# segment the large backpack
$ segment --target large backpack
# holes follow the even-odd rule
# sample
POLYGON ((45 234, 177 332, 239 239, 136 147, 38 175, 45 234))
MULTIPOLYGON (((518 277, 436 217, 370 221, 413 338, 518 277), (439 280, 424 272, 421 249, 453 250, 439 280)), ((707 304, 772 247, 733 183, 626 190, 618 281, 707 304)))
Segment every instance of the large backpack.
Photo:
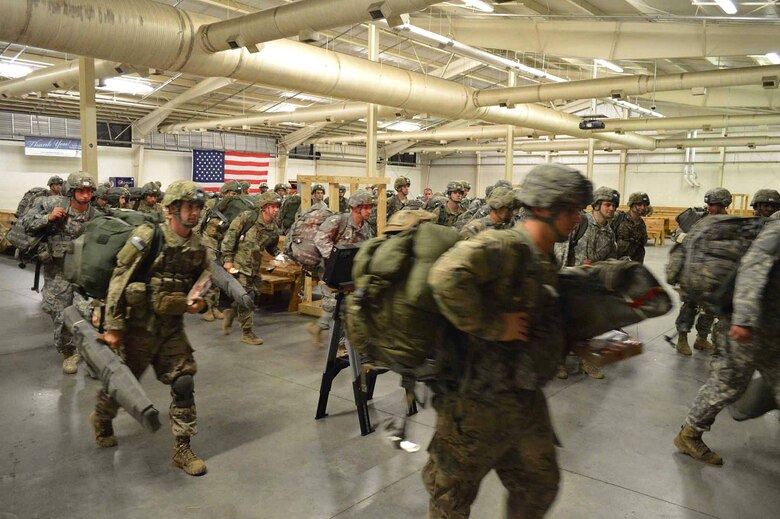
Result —
POLYGON ((29 190, 24 194, 17 207, 15 214, 17 220, 22 218, 33 206, 35 202, 38 198, 48 196, 49 194, 49 190, 41 187, 36 187, 29 190))
POLYGON ((316 204, 308 209, 294 222, 287 235, 285 242, 285 254, 291 257, 302 266, 312 269, 317 267, 320 263, 322 256, 314 241, 317 232, 321 224, 328 218, 336 214, 323 204, 316 204))
POLYGON ((689 232, 697 222, 703 218, 707 213, 705 209, 697 207, 692 207, 685 210, 676 216, 675 219, 678 224, 678 228, 683 232, 689 232))
POLYGON ((479 198, 471 202, 471 203, 466 211, 458 217, 454 227, 458 230, 460 230, 469 222, 483 217, 488 215, 490 211, 490 207, 486 202, 482 202, 479 198))
POLYGON ((283 231, 287 233, 296 221, 296 216, 301 204, 301 197, 296 193, 285 198, 279 212, 279 218, 283 231))
POLYGON ((141 225, 148 225, 154 228, 153 243, 147 258, 154 258, 162 246, 163 236, 157 224, 162 223, 162 219, 158 213, 144 213, 128 209, 114 209, 110 214, 97 216, 85 224, 81 235, 72 242, 73 248, 71 253, 65 255, 64 264, 64 277, 69 281, 79 286, 86 295, 100 299, 105 298, 116 263, 117 255, 127 242, 132 232, 141 225))
POLYGON ((681 293, 686 300, 703 306, 719 315, 728 315, 731 311, 736 276, 740 261, 765 224, 765 217, 742 217, 734 215, 716 215, 705 218, 698 222, 687 235, 683 243, 685 254, 685 263, 679 277, 681 293))
MULTIPOLYGON (((426 214, 414 227, 393 234, 389 233, 365 242, 355 258, 352 275, 357 289, 346 299, 346 320, 348 336, 352 345, 369 359, 402 375, 418 380, 434 380, 438 372, 436 349, 453 327, 439 310, 427 280, 432 264, 459 240, 459 234, 455 229, 434 224, 426 214)), ((403 211, 410 214, 416 211, 403 211)))
MULTIPOLYGON (((37 234, 28 234, 19 218, 12 225, 6 237, 9 243, 17 249, 19 257, 22 261, 21 266, 24 264, 25 260, 35 257, 38 253, 40 249, 39 245, 46 239, 47 233, 50 229, 48 227, 37 234)), ((57 206, 67 210, 71 199, 62 196, 61 203, 57 206)), ((26 214, 32 207, 28 207, 25 211, 26 214)), ((94 211, 91 207, 89 210, 94 211)))
MULTIPOLYGON (((216 236, 211 236, 220 243, 233 220, 246 211, 253 211, 255 214, 255 221, 259 215, 260 210, 255 199, 248 195, 227 196, 221 200, 212 208, 208 208, 200 229, 201 235, 205 232, 209 222, 215 218, 219 218, 219 222, 216 228, 216 236)), ((242 234, 246 231, 245 229, 242 234)))

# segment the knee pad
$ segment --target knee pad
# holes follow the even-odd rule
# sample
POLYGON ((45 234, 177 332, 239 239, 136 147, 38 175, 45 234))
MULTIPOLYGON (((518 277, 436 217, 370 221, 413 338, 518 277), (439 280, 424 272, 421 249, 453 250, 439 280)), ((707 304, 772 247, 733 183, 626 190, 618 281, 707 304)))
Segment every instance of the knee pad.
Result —
POLYGON ((194 406, 194 379, 192 375, 186 374, 178 377, 171 383, 171 394, 173 398, 175 406, 181 408, 188 408, 194 406))

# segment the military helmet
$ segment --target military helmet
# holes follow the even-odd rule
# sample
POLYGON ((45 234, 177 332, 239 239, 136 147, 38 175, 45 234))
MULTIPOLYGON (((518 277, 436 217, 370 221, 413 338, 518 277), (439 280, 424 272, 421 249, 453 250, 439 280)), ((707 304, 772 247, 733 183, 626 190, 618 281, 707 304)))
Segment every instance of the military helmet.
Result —
POLYGON ((728 190, 724 188, 719 187, 708 190, 705 194, 704 199, 704 203, 708 205, 713 204, 718 204, 723 206, 724 208, 729 206, 733 201, 732 194, 728 190))
POLYGON ((244 181, 246 180, 238 182, 241 190, 241 193, 245 194, 249 193, 249 191, 251 187, 251 183, 247 181, 244 181))
POLYGON ((424 203, 420 200, 416 199, 412 199, 407 201, 402 208, 402 210, 420 210, 424 209, 424 203))
POLYGON ((227 180, 220 188, 220 193, 224 194, 231 191, 238 193, 242 189, 236 180, 227 180))
POLYGON ((190 181, 180 180, 172 183, 166 191, 162 204, 163 206, 167 207, 175 203, 189 201, 199 202, 201 205, 205 203, 206 198, 205 191, 196 184, 190 181))
POLYGON ((466 181, 461 181, 461 183, 463 187, 464 190, 471 190, 472 188, 472 186, 470 182, 466 181))
POLYGON ((593 193, 593 199, 591 205, 594 206, 602 201, 608 201, 613 203, 617 207, 620 201, 620 195, 618 191, 612 188, 603 186, 596 189, 593 193))
POLYGON ((49 178, 47 184, 49 187, 54 184, 62 185, 65 181, 60 177, 56 175, 49 178))
POLYGON ((520 203, 525 207, 550 208, 557 205, 571 205, 583 208, 592 202, 593 196, 592 183, 577 170, 567 166, 552 163, 539 165, 531 169, 525 179, 519 198, 520 203))
POLYGON ((394 190, 398 190, 402 187, 411 185, 411 180, 407 177, 401 176, 397 178, 396 178, 394 182, 394 190))
POLYGON ((446 194, 449 195, 453 192, 458 191, 464 192, 463 191, 463 186, 461 182, 455 181, 451 181, 447 184, 446 189, 446 194))
POLYGON ((485 192, 485 197, 486 199, 490 197, 495 187, 494 185, 490 185, 486 187, 485 192))
POLYGON ((143 186, 142 191, 142 195, 144 197, 153 195, 158 197, 160 193, 160 189, 155 182, 148 182, 143 186))
POLYGON ((780 194, 777 190, 769 189, 759 189, 755 194, 751 202, 751 206, 755 209, 756 205, 760 203, 776 204, 780 206, 780 194))
POLYGON ((95 192, 95 196, 96 198, 105 199, 105 196, 108 189, 104 184, 99 184, 101 185, 98 185, 95 192))
POLYGON ((281 205, 283 199, 274 191, 268 191, 258 196, 258 204, 261 208, 269 204, 276 204, 281 205))
POLYGON ((359 190, 349 196, 348 205, 351 207, 357 207, 361 205, 372 205, 374 202, 373 198, 371 194, 364 190, 359 190))
POLYGON ((325 189, 323 185, 321 184, 313 184, 311 190, 311 194, 313 194, 318 190, 325 192, 325 189))
POLYGON ((92 176, 88 173, 83 171, 79 171, 70 174, 67 179, 67 193, 71 194, 79 189, 86 188, 94 190, 96 186, 92 176))
POLYGON ((107 201, 109 205, 113 206, 118 207, 120 197, 125 197, 126 201, 129 199, 129 191, 122 187, 113 187, 106 190, 103 198, 107 201))
POLYGON ((630 207, 636 204, 645 204, 650 205, 650 201, 649 197, 646 193, 642 192, 635 192, 630 195, 628 202, 628 206, 630 207))
POLYGON ((267 182, 261 182, 259 185, 259 189, 264 189, 262 188, 268 189, 269 187, 267 182))
POLYGON ((495 210, 506 207, 512 209, 517 205, 517 200, 515 192, 511 189, 501 186, 494 189, 487 202, 491 209, 495 209, 495 210))
POLYGON ((287 184, 281 183, 275 185, 274 190, 275 192, 280 190, 284 190, 287 191, 288 189, 286 185, 287 184))
POLYGON ((338 189, 340 193, 346 193, 347 189, 346 185, 339 185, 339 189, 338 189))
POLYGON ((503 179, 498 179, 493 185, 494 189, 496 187, 504 187, 512 189, 511 188, 513 187, 511 182, 507 180, 503 179))

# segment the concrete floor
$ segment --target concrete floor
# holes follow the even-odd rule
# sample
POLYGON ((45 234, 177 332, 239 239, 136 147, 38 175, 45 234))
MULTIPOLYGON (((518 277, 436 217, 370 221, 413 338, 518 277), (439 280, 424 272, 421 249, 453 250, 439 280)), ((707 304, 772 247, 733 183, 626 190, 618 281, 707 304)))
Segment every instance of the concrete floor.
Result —
MULTIPOLYGON (((336 380, 326 420, 314 421, 324 351, 310 346, 303 324, 309 319, 279 311, 258 313, 256 330, 266 343, 256 348, 239 343, 237 333, 224 338, 218 325, 188 318, 187 332, 194 345, 200 370, 196 378, 200 433, 193 441, 194 449, 208 463, 209 473, 200 479, 187 476, 170 464, 172 440, 167 424, 155 435, 146 432, 124 413, 114 423, 120 447, 106 450, 95 446, 87 420, 99 384, 85 376, 83 367, 76 377, 61 374, 60 359, 50 344, 50 319, 38 309, 40 296, 30 291, 32 272, 19 270, 10 258, 0 258, 0 410, 0 518, 230 518, 294 519, 359 518, 400 519, 426 517, 427 498, 419 476, 427 453, 409 454, 392 448, 379 432, 361 438, 346 370, 336 380)), ((691 401, 708 374, 708 356, 698 351, 691 359, 677 355, 660 337, 672 327, 675 313, 627 329, 646 343, 644 354, 605 368, 606 380, 596 381, 575 374, 566 381, 554 381, 547 386, 554 424, 564 447, 558 451, 564 480, 550 518, 775 518, 780 507, 780 427, 777 411, 745 423, 734 422, 724 411, 706 441, 727 460, 724 467, 708 466, 676 453, 672 443, 691 401)), ((402 412, 402 395, 396 375, 380 376, 372 408, 373 423, 402 412)), ((493 473, 485 481, 473 510, 473 518, 501 518, 504 490, 493 473)), ((411 438, 427 446, 436 415, 427 408, 413 418, 411 438)), ((168 389, 147 373, 142 383, 164 416, 169 402, 168 389)), ((668 248, 649 248, 648 265, 661 274, 668 248)))

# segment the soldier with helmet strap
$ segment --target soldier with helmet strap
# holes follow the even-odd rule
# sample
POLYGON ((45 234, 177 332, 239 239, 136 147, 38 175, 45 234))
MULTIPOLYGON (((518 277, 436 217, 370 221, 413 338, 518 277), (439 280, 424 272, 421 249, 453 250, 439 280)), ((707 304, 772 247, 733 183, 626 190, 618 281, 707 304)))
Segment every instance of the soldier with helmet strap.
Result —
POLYGON ((428 448, 429 458, 422 475, 429 497, 429 519, 468 518, 484 475, 494 469, 508 492, 505 515, 512 518, 542 518, 557 496, 560 476, 555 449, 556 440, 542 388, 555 373, 556 363, 566 349, 565 327, 558 297, 558 266, 553 253, 553 244, 566 240, 573 227, 580 221, 580 212, 592 199, 592 183, 576 170, 552 163, 534 167, 528 174, 519 201, 527 210, 527 219, 508 230, 488 230, 455 245, 435 262, 427 279, 440 310, 461 333, 450 334, 447 339, 458 342, 445 348, 461 352, 437 383, 433 404, 437 417, 434 435, 428 448))
POLYGON ((650 200, 648 195, 643 192, 631 193, 628 202, 629 212, 617 211, 610 224, 615 234, 617 245, 617 257, 622 258, 626 257, 633 261, 643 263, 645 255, 645 247, 648 237, 646 225, 642 217, 647 216, 650 206, 650 200))
POLYGON ((259 185, 259 191, 261 195, 268 191, 269 189, 268 183, 266 182, 261 182, 259 185))
POLYGON ((56 175, 49 178, 47 182, 47 185, 49 189, 49 196, 54 196, 62 194, 63 184, 64 182, 62 178, 56 175))
POLYGON ((512 226, 514 213, 519 206, 519 202, 516 194, 512 189, 503 187, 493 189, 487 203, 490 208, 490 212, 487 216, 467 222, 461 231, 461 235, 467 239, 475 236, 481 232, 490 229, 505 229, 512 226))
POLYGON ((408 198, 411 181, 408 177, 400 176, 394 180, 394 189, 397 192, 387 199, 387 220, 389 220, 391 216, 404 207, 408 200, 408 198))
POLYGON ((446 191, 447 200, 440 210, 440 214, 438 222, 443 225, 451 227, 455 226, 457 219, 465 210, 461 204, 463 193, 463 187, 461 183, 456 181, 452 181, 447 184, 446 191))
POLYGON ((288 192, 288 188, 286 184, 283 183, 275 184, 274 191, 283 199, 287 196, 288 192))
POLYGON ((751 201, 751 206, 754 210, 754 215, 757 216, 769 217, 776 212, 780 210, 780 194, 777 190, 771 189, 761 189, 756 192, 751 201))
MULTIPOLYGON (((472 188, 471 183, 466 181, 460 181, 463 188, 463 196, 461 200, 461 204, 465 209, 469 209, 470 204, 474 199, 468 196, 472 188)), ((510 187, 511 189, 511 184, 510 187)))
POLYGON ((69 175, 67 181, 67 190, 64 196, 56 195, 38 199, 36 205, 19 221, 28 235, 44 235, 39 252, 39 258, 43 265, 44 283, 42 290, 42 308, 52 318, 54 325, 54 343, 58 352, 63 356, 62 372, 75 375, 80 358, 69 333, 63 324, 62 311, 74 302, 75 286, 64 278, 64 258, 71 246, 70 242, 81 235, 84 224, 95 216, 95 209, 90 203, 96 186, 93 177, 88 173, 80 171, 69 175))
POLYGON ((159 186, 154 182, 148 182, 143 186, 141 194, 141 199, 136 209, 137 211, 148 213, 155 212, 162 216, 164 215, 163 207, 158 201, 161 192, 159 186))
MULTIPOLYGON (((156 226, 142 225, 135 229, 117 256, 117 265, 110 280, 107 296, 104 340, 113 350, 121 352, 124 362, 138 379, 152 364, 157 379, 170 387, 172 400, 169 415, 174 436, 173 463, 191 476, 206 474, 206 464, 191 451, 190 438, 197 433, 197 415, 194 397, 194 376, 197 370, 192 348, 184 330, 183 314, 201 312, 206 306, 202 298, 190 299, 189 292, 208 266, 205 250, 193 229, 197 226, 206 198, 204 191, 191 181, 176 181, 168 187, 163 201, 166 211, 166 221, 156 226), (148 266, 147 272, 137 272, 141 265, 148 266), (151 262, 144 261, 150 253, 155 255, 151 262)), ((96 443, 103 448, 117 446, 112 423, 119 406, 105 391, 99 390, 95 412, 90 415, 96 443)))
POLYGON ((92 202, 93 207, 102 214, 107 214, 107 210, 109 209, 107 198, 107 192, 109 188, 103 184, 99 184, 96 188, 92 202))

